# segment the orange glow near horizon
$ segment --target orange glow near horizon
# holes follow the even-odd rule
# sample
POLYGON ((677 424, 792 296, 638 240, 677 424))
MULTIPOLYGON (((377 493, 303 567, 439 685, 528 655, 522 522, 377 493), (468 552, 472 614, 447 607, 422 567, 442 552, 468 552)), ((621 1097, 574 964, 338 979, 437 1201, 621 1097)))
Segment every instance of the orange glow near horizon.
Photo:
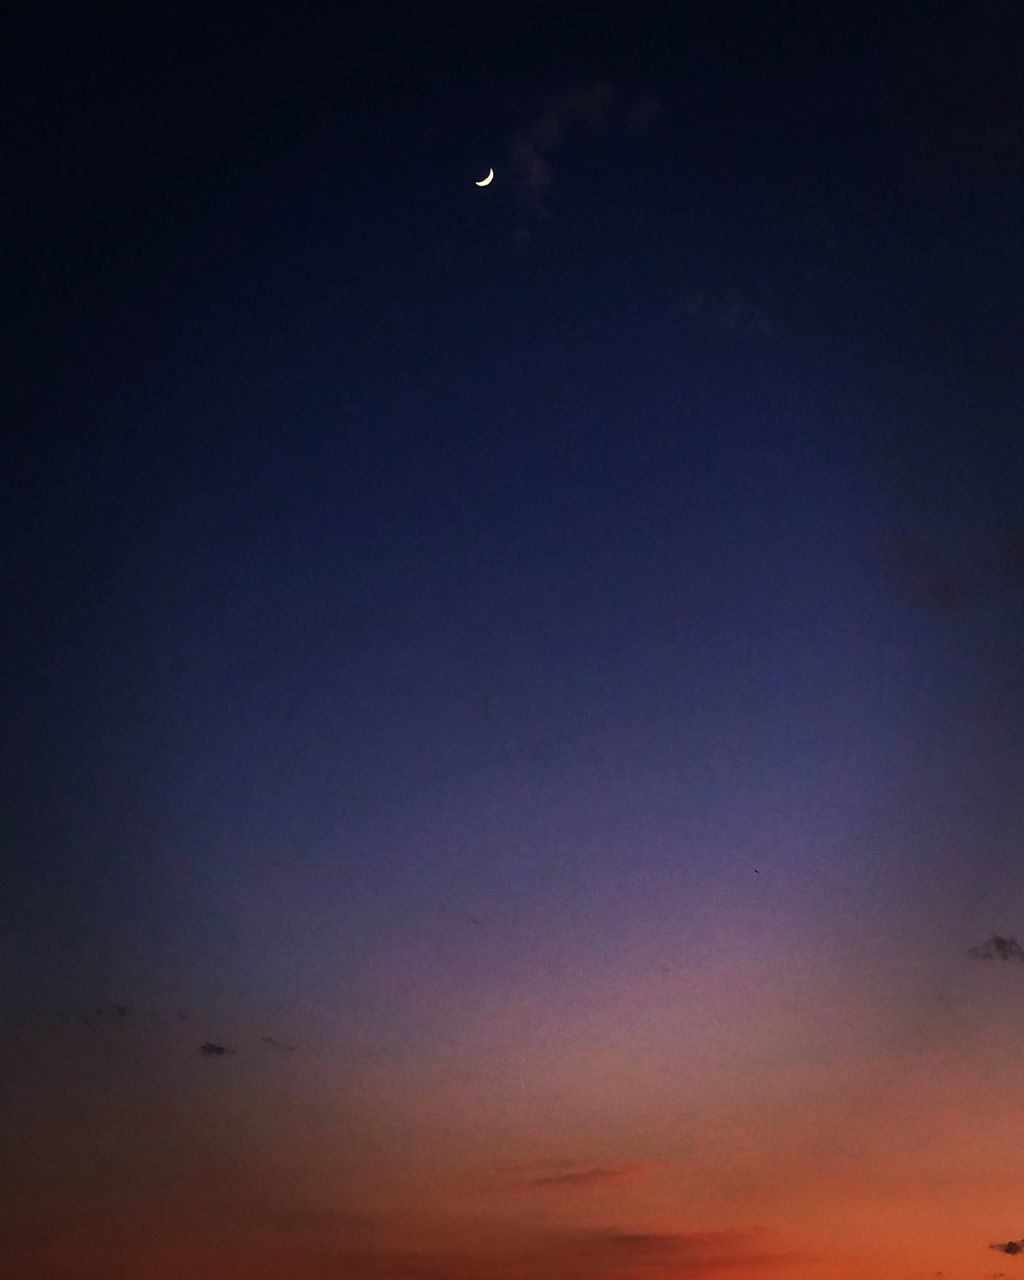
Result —
MULTIPOLYGON (((1002 1269, 991 1244, 1016 1237, 1021 1144, 1016 1031, 997 1048, 986 1029, 987 1009, 1010 974, 979 966, 960 977, 960 994, 974 996, 960 1017, 896 1051, 890 1042, 854 1050, 838 1026, 835 1046, 812 1062, 783 1048, 818 1042, 819 1019, 789 991, 756 1012, 736 969, 717 967, 688 986, 734 1011, 735 1025, 704 1026, 690 1056, 680 1050, 670 1006, 648 992, 631 1008, 617 982, 581 999, 577 1014, 512 1052, 524 1015, 546 1023, 535 1001, 469 1027, 459 1046, 412 1054, 380 1071, 348 1061, 327 1042, 315 1054, 208 1062, 197 1055, 161 1081, 156 1051, 139 1073, 138 1041, 93 1041, 87 1072, 55 1032, 35 1038, 32 1052, 56 1074, 20 1072, 16 1092, 48 1119, 37 1124, 25 1182, 53 1183, 44 1212, 18 1195, 7 1201, 14 1253, 47 1275, 142 1274, 157 1280, 214 1269, 224 1280, 393 1280, 430 1275, 452 1280, 668 1280, 739 1273, 757 1280, 784 1275, 816 1280, 888 1280, 942 1270, 949 1280, 984 1277, 1002 1269), (64 1148, 75 1132, 74 1156, 55 1175, 46 1155, 64 1148), (78 1070, 81 1087, 73 1097, 55 1085, 78 1070), (94 1175, 101 1153, 106 1156, 102 1185, 94 1175)), ((844 1006, 861 1035, 879 1011, 869 1001, 844 1006)), ((807 968, 805 994, 822 997, 822 981, 807 968)))

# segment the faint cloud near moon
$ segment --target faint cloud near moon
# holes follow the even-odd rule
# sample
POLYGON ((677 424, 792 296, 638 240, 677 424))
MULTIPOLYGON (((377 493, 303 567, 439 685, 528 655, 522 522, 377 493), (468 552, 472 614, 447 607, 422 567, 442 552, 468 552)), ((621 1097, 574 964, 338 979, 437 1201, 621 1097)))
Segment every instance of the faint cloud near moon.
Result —
POLYGON ((628 99, 618 87, 607 82, 596 82, 573 88, 549 97, 540 112, 530 124, 515 133, 509 145, 508 162, 509 171, 526 213, 533 218, 545 218, 549 213, 547 198, 555 179, 554 157, 567 141, 584 132, 599 133, 612 131, 639 134, 649 129, 659 114, 658 104, 649 94, 628 99))

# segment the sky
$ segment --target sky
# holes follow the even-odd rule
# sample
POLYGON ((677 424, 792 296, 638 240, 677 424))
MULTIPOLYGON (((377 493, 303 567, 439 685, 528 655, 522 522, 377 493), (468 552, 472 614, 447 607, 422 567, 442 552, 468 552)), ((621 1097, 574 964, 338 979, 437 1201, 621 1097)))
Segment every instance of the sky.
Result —
POLYGON ((1022 1268, 1020 1057, 1024 1049, 1024 747, 1024 480, 1020 453, 1024 163, 1024 21, 1017 5, 967 4, 490 7, 350 16, 328 5, 19 7, 6 40, 8 388, 3 656, 5 752, 0 1206, 1 1270, 15 1280, 691 1280, 982 1280, 1022 1268))

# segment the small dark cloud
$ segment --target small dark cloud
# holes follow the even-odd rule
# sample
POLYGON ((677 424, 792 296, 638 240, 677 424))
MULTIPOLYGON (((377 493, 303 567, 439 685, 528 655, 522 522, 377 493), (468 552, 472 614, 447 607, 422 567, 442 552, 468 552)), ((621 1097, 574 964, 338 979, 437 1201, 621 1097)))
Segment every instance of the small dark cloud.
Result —
POLYGON ((973 958, 984 960, 999 959, 1005 962, 1024 963, 1024 949, 1013 936, 1007 937, 995 934, 991 938, 981 945, 968 949, 968 955, 973 958))
POLYGON ((82 1020, 87 1027, 93 1028, 99 1019, 128 1019, 130 1011, 128 1005, 117 1003, 95 1007, 91 1013, 83 1015, 82 1020))
POLYGON ((958 607, 963 601, 965 593, 963 586, 949 570, 939 570, 921 584, 923 596, 927 603, 940 612, 948 612, 958 607))
POLYGON ((288 1051, 296 1051, 296 1046, 278 1040, 273 1037, 265 1035, 258 1037, 259 1042, 269 1046, 288 1051))
POLYGON ((935 613, 952 614, 972 602, 986 603, 1006 591, 1024 587, 1024 527, 1012 526, 996 530, 978 530, 955 540, 949 539, 942 550, 915 534, 907 534, 892 540, 889 548, 890 568, 902 591, 913 597, 919 606, 935 613))
MULTIPOLYGON (((138 1019, 127 1004, 113 1003, 103 1006, 97 1006, 90 1012, 82 1015, 81 1021, 87 1028, 95 1029, 101 1020, 108 1021, 122 1020, 139 1025, 138 1019)), ((181 1022, 191 1021, 191 1015, 179 1008, 149 1009, 141 1025, 153 1027, 153 1019, 162 1021, 166 1019, 181 1022)), ((236 1054, 236 1050, 208 1040, 198 1046, 197 1051, 206 1057, 212 1058, 236 1054)), ((288 1052, 298 1052, 298 1046, 264 1033, 253 1038, 272 1049, 288 1052)))
POLYGON ((954 568, 946 554, 941 553, 916 535, 910 534, 894 540, 889 550, 891 571, 901 594, 906 593, 920 608, 932 613, 948 615, 959 609, 967 600, 969 574, 963 565, 954 568))
POLYGON ((996 1243, 989 1245, 990 1248, 1004 1253, 1010 1255, 1016 1255, 1024 1251, 1024 1240, 1011 1240, 1004 1243, 996 1243))
POLYGON ((227 1048, 212 1042, 207 1041, 200 1046, 198 1051, 208 1057, 218 1057, 235 1053, 233 1049, 227 1048))

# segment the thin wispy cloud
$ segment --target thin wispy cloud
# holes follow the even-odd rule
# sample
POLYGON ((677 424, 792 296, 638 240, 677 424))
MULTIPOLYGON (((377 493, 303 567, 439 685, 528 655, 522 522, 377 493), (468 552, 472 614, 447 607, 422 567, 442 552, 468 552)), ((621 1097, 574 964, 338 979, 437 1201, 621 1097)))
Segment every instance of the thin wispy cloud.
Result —
POLYGON ((550 1192, 583 1190, 611 1185, 640 1178, 649 1172, 649 1166, 636 1164, 614 1167, 592 1168, 541 1175, 515 1184, 512 1190, 550 1192))
POLYGON ((545 217, 549 213, 547 198, 555 180, 555 155, 566 143, 583 134, 615 131, 638 134, 649 128, 658 115, 658 104, 649 94, 628 99, 617 86, 600 81, 573 88, 549 98, 536 118, 513 136, 509 145, 508 158, 509 171, 526 211, 533 217, 545 217))
POLYGON ((664 1162, 626 1162, 615 1164, 601 1164, 593 1160, 579 1159, 550 1159, 534 1161, 506 1163, 497 1168, 495 1181, 490 1181, 486 1189, 494 1193, 568 1193, 603 1188, 649 1176, 658 1169, 664 1167, 664 1162))
POLYGON ((96 1018, 127 1018, 129 1015, 129 1007, 121 1003, 113 1003, 95 1008, 90 1016, 96 1018))
POLYGON ((296 1051, 296 1046, 276 1039, 267 1035, 258 1037, 260 1043, 282 1050, 293 1052, 296 1051))
MULTIPOLYGON (((152 1035, 169 1026, 191 1021, 191 1015, 178 1008, 170 1009, 152 1009, 140 1016, 134 1007, 121 1003, 112 1003, 104 1006, 97 1006, 89 1013, 82 1016, 81 1022, 92 1030, 103 1023, 110 1024, 121 1024, 139 1029, 138 1034, 152 1035)), ((267 1034, 254 1036, 255 1041, 274 1051, 292 1053, 298 1052, 298 1045, 267 1034)), ((196 1048, 206 1058, 215 1058, 235 1054, 239 1051, 207 1039, 196 1048)))
POLYGON ((691 323, 739 337, 747 338, 770 335, 775 332, 775 324, 766 310, 734 292, 719 294, 697 291, 689 296, 681 305, 681 310, 691 323))
POLYGON ((127 1005, 116 1003, 100 1007, 96 1007, 91 1014, 83 1015, 82 1022, 89 1027, 94 1027, 98 1019, 127 1019, 129 1015, 129 1009, 127 1005))

